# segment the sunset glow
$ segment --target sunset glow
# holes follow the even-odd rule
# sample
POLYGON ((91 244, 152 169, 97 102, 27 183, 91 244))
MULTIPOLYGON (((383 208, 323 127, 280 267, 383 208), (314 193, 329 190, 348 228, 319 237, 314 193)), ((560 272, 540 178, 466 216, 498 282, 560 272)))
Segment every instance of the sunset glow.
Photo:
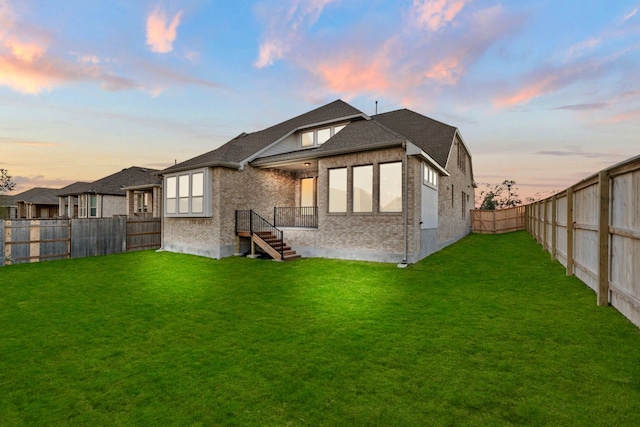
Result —
POLYGON ((458 128, 472 156, 475 179, 479 184, 515 180, 522 197, 562 189, 610 165, 640 154, 640 17, 638 0, 545 2, 481 0, 403 0, 396 2, 321 0, 263 0, 244 2, 165 2, 146 0, 139 2, 87 1, 0 0, 0 166, 14 176, 18 193, 35 186, 61 187, 75 181, 92 181, 133 165, 160 169, 216 148, 242 132, 255 131, 341 98, 368 114, 385 111, 406 107, 458 128))

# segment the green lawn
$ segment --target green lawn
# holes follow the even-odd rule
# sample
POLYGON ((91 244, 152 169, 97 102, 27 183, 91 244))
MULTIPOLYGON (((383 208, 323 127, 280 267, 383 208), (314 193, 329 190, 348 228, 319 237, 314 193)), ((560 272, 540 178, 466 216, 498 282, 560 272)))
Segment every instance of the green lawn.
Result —
POLYGON ((563 266, 553 261, 527 234, 522 232, 499 236, 473 235, 405 270, 389 264, 310 259, 286 263, 240 258, 217 260, 169 253, 143 252, 0 268, 0 425, 275 425, 370 425, 393 426, 455 425, 600 425, 605 426, 640 425, 640 331, 611 307, 596 307, 595 294, 575 278, 566 278, 563 266))

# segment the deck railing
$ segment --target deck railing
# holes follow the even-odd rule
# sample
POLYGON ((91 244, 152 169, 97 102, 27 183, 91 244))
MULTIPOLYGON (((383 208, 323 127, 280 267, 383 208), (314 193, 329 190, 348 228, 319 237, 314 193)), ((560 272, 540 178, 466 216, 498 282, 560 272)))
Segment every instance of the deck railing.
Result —
POLYGON ((318 228, 318 206, 304 206, 302 207, 274 207, 274 225, 282 227, 316 228, 318 228))

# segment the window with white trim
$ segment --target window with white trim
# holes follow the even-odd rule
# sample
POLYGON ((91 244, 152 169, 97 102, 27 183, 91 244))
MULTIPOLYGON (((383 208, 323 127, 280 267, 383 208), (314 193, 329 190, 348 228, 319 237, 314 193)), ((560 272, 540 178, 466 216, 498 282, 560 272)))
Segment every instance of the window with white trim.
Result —
POLYGON ((200 170, 187 171, 165 176, 164 180, 165 196, 165 216, 170 217, 210 217, 212 213, 211 190, 211 182, 209 169, 198 169, 200 170))
POLYGON ((340 125, 321 128, 313 130, 305 131, 300 134, 301 142, 301 148, 307 148, 322 145, 329 139, 340 131, 345 128, 347 124, 340 124, 340 125))
POLYGON ((89 195, 89 217, 97 217, 97 195, 89 195))
POLYGON ((434 168, 429 165, 425 163, 424 162, 423 173, 423 181, 424 185, 433 186, 431 187, 437 188, 438 182, 438 173, 434 168))

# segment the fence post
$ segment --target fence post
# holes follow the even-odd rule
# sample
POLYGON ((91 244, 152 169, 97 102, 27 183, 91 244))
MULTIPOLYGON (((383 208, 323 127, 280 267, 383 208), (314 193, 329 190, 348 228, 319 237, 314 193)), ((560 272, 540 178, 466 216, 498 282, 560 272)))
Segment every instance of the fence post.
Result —
POLYGON ((566 276, 573 276, 573 260, 574 238, 574 230, 573 207, 574 202, 573 187, 567 189, 567 255, 566 276))
POLYGON ((556 195, 553 195, 551 200, 552 204, 552 230, 551 228, 552 236, 552 246, 551 251, 552 259, 557 259, 557 217, 556 219, 557 213, 557 200, 556 195))
POLYGON ((544 203, 543 216, 543 248, 547 251, 549 247, 548 242, 548 226, 547 228, 548 222, 547 218, 548 216, 548 201, 546 198, 543 203, 544 203))
POLYGON ((601 171, 599 174, 599 213, 598 232, 599 246, 598 285, 597 302, 600 306, 609 304, 609 216, 610 192, 609 171, 601 171))

